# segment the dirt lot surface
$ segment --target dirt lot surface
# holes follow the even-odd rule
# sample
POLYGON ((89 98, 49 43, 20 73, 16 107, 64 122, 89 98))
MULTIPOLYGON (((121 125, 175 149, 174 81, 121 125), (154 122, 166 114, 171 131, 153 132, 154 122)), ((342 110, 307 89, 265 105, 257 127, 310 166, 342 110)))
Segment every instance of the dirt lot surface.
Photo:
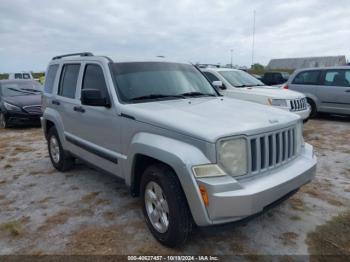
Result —
POLYGON ((318 228, 324 225, 334 217, 350 208, 350 118, 325 117, 309 121, 305 126, 305 140, 314 145, 317 151, 318 161, 317 175, 313 182, 305 186, 292 198, 267 212, 248 221, 206 229, 196 229, 191 238, 182 249, 167 249, 156 242, 146 227, 139 206, 139 200, 129 196, 127 188, 117 178, 97 172, 79 163, 73 171, 61 173, 54 170, 49 159, 45 141, 39 128, 0 130, 0 254, 159 254, 284 254, 307 254, 318 249, 311 249, 313 237, 318 228))

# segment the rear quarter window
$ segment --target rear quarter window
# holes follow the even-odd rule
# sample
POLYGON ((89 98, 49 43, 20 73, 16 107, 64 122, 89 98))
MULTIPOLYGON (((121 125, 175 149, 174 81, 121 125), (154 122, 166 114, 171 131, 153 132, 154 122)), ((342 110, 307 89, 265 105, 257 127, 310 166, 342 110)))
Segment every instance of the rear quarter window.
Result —
POLYGON ((53 88, 57 73, 59 65, 57 64, 55 65, 50 65, 48 69, 47 74, 45 78, 44 91, 46 93, 52 94, 53 88))
POLYGON ((318 85, 320 83, 320 79, 321 71, 305 71, 297 74, 292 83, 293 84, 314 85, 318 85))

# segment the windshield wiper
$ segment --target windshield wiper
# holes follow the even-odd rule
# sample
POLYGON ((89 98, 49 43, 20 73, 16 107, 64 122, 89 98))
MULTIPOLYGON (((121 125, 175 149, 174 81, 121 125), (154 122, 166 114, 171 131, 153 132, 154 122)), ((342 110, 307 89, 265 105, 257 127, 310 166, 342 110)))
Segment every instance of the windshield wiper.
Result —
POLYGON ((142 100, 153 99, 170 98, 184 98, 184 96, 180 95, 172 95, 156 94, 151 94, 149 95, 141 96, 132 98, 129 100, 133 101, 142 100))
POLYGON ((32 93, 27 91, 23 91, 15 88, 8 88, 9 90, 16 91, 21 93, 30 94, 34 94, 32 93))
POLYGON ((23 90, 37 93, 38 92, 42 92, 39 90, 28 88, 21 88, 21 90, 23 90))
POLYGON ((204 96, 217 96, 214 94, 205 93, 197 92, 188 92, 186 93, 182 93, 181 96, 188 97, 204 96))

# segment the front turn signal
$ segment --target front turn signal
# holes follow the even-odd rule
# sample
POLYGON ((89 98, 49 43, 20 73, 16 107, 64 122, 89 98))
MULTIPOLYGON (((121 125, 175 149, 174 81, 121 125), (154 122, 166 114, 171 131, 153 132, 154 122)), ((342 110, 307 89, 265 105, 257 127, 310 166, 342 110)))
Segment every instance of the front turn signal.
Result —
POLYGON ((209 199, 208 194, 205 187, 203 186, 199 186, 200 191, 203 202, 206 205, 204 206, 208 206, 209 204, 209 199))

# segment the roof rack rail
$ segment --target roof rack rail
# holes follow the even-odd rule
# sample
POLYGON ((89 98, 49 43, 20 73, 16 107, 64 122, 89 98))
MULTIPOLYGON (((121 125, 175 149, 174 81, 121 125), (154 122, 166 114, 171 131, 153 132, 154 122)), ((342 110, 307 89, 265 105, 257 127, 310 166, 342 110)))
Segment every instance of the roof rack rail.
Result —
POLYGON ((76 56, 83 56, 81 57, 88 56, 95 56, 90 52, 83 52, 79 53, 76 53, 66 54, 58 56, 53 57, 52 60, 57 60, 65 57, 76 56))

